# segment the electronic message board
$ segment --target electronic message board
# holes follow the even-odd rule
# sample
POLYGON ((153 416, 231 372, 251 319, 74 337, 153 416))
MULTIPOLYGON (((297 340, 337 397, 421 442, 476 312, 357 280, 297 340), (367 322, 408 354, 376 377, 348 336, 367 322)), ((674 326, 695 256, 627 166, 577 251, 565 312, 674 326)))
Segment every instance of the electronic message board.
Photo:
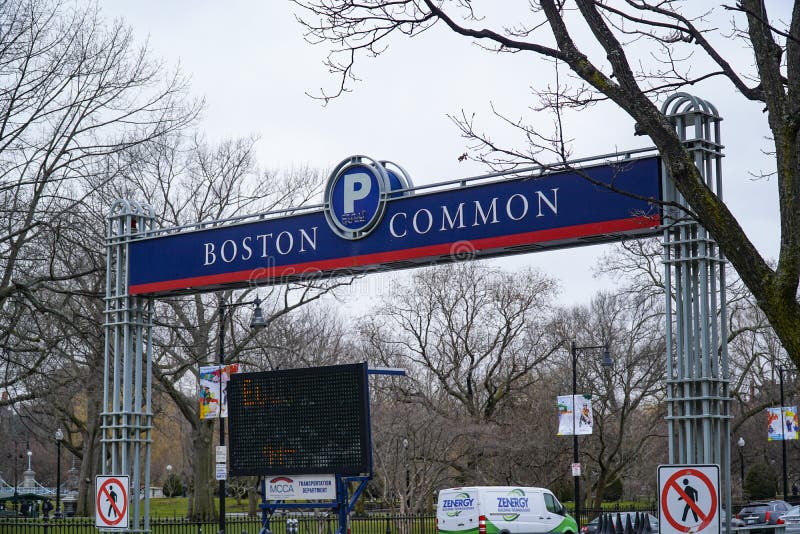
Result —
POLYGON ((371 472, 371 455, 367 379, 367 364, 356 364, 263 372, 233 374, 228 385, 228 425, 230 437, 230 474, 235 476, 254 475, 272 475, 331 474, 354 475, 371 472))

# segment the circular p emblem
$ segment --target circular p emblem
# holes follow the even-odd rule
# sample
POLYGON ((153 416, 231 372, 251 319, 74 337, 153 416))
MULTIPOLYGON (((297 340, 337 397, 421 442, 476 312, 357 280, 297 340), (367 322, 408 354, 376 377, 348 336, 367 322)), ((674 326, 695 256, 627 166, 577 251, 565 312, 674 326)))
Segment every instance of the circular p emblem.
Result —
POLYGON ((343 161, 335 168, 326 185, 324 209, 327 221, 334 232, 343 238, 353 240, 362 238, 369 234, 381 220, 385 211, 385 205, 389 190, 389 179, 386 170, 381 163, 364 156, 353 156, 343 161))

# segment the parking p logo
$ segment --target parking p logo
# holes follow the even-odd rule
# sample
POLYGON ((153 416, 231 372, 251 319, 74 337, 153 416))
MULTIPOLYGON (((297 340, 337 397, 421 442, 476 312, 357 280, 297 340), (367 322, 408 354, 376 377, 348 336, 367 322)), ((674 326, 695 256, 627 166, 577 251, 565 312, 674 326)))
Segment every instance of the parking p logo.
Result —
POLYGON ((363 199, 367 197, 372 189, 371 178, 367 173, 361 172, 353 172, 344 176, 343 207, 345 215, 346 214, 355 212, 355 201, 363 199))
POLYGON ((389 178, 386 170, 381 163, 364 156, 353 156, 341 162, 333 171, 326 186, 325 195, 325 214, 329 225, 336 234, 347 239, 353 240, 365 237, 381 220, 385 211, 385 204, 389 191, 389 178))

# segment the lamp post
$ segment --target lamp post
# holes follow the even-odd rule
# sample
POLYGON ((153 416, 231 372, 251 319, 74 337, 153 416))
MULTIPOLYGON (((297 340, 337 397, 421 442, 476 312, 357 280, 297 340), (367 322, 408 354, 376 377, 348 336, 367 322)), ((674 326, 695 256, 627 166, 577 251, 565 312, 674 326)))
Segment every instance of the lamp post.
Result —
POLYGON ((404 513, 407 514, 409 513, 410 505, 410 497, 409 492, 410 480, 410 476, 408 458, 408 446, 409 444, 408 439, 404 438, 402 443, 404 448, 405 479, 405 488, 403 502, 404 500, 404 513))
POLYGON ((167 493, 163 496, 170 498, 174 496, 174 487, 173 482, 171 478, 171 474, 173 467, 170 463, 166 467, 167 475, 166 479, 163 486, 167 493))
POLYGON ((782 431, 782 471, 783 493, 783 499, 785 500, 788 495, 788 483, 787 460, 786 428, 786 424, 784 408, 784 372, 790 372, 792 371, 783 367, 779 367, 780 391, 780 407, 782 431))
MULTIPOLYGON (((219 305, 219 348, 220 382, 220 397, 222 397, 223 390, 222 375, 222 368, 225 364, 224 348, 225 344, 225 333, 226 311, 240 306, 251 305, 255 306, 253 314, 250 323, 250 328, 256 330, 264 328, 267 324, 260 306, 261 300, 257 296, 254 300, 219 305)), ((219 534, 225 534, 225 506, 226 480, 224 478, 219 481, 219 534)), ((218 413, 219 425, 219 443, 220 447, 225 447, 225 431, 222 416, 222 398, 220 398, 218 413)))
MULTIPOLYGON (((603 356, 600 364, 605 367, 609 367, 613 366, 613 361, 610 356, 607 344, 602 345, 582 346, 577 346, 573 340, 571 344, 572 368, 572 379, 573 443, 573 463, 579 465, 579 452, 578 437, 576 431, 576 405, 575 400, 577 393, 577 359, 579 351, 599 349, 603 349, 603 356)), ((580 487, 580 469, 578 466, 578 472, 573 471, 574 485, 575 519, 577 526, 579 532, 580 530, 580 516, 581 510, 580 487)))
POLYGON ((60 488, 61 482, 60 478, 61 472, 61 445, 64 438, 64 434, 60 427, 55 432, 55 438, 57 445, 57 461, 56 484, 56 503, 54 517, 59 518, 61 517, 60 510, 60 488))
POLYGON ((740 436, 737 442, 739 452, 740 462, 740 474, 742 490, 742 497, 744 498, 745 494, 744 485, 744 462, 743 451, 745 444, 744 438, 740 436))

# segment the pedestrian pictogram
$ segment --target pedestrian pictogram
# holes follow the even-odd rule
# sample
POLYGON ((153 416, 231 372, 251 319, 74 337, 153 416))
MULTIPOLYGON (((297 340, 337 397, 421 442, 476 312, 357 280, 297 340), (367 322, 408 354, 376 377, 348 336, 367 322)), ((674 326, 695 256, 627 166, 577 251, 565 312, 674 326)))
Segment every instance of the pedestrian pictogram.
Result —
POLYGON ((128 476, 96 476, 96 526, 102 528, 128 528, 128 476))
POLYGON ((718 491, 719 485, 719 467, 715 465, 661 465, 658 472, 660 495, 659 502, 662 519, 659 523, 659 534, 711 534, 720 532, 718 491))

